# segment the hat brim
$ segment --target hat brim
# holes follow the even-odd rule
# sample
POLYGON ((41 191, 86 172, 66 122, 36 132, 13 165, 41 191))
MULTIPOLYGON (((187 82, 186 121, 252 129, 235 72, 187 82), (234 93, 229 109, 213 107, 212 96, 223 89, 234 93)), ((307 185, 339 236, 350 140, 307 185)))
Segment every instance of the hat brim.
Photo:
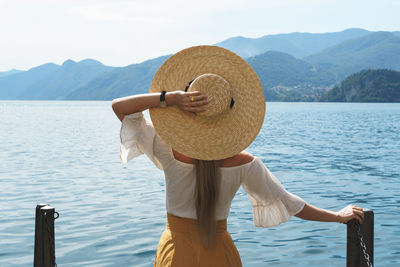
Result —
POLYGON ((192 117, 176 107, 158 108, 150 108, 150 116, 156 131, 163 141, 179 152, 189 157, 204 160, 215 160, 227 158, 235 155, 249 146, 258 134, 263 124, 265 113, 265 99, 261 83, 255 71, 241 57, 226 49, 214 46, 195 46, 183 50, 170 57, 158 70, 153 79, 150 89, 151 93, 165 91, 184 90, 190 81, 203 74, 210 73, 217 74, 226 80, 232 89, 234 104, 232 108, 220 116, 213 118, 205 118, 201 116, 192 117))

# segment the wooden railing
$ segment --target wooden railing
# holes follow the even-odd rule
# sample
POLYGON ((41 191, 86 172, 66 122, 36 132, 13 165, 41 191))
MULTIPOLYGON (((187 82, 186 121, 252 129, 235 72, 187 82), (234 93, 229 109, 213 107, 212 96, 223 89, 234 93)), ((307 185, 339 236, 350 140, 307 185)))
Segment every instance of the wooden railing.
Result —
MULTIPOLYGON (((347 244, 346 267, 373 267, 373 250, 374 228, 374 215, 373 211, 364 209, 364 219, 362 224, 360 225, 356 219, 352 220, 347 223, 347 244)), ((54 229, 54 220, 58 218, 59 215, 54 208, 46 204, 39 204, 36 208, 35 237, 34 260, 34 267, 52 267, 56 266, 54 229)))

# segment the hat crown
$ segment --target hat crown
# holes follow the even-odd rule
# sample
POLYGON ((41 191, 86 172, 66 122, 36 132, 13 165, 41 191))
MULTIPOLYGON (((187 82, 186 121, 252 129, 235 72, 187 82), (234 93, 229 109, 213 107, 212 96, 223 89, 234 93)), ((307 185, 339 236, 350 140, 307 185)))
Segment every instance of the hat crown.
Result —
POLYGON ((220 76, 216 74, 211 73, 207 73, 199 76, 190 84, 188 91, 191 92, 196 91, 200 91, 204 94, 207 95, 209 103, 205 106, 207 110, 203 112, 198 113, 198 116, 211 117, 220 115, 224 112, 229 109, 232 98, 232 90, 229 84, 225 79, 220 76))

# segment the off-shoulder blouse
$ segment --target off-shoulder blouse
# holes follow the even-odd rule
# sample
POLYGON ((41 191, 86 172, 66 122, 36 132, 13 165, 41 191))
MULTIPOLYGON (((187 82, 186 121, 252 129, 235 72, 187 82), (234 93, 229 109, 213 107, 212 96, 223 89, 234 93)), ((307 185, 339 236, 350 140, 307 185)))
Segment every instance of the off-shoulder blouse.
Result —
MULTIPOLYGON (((125 116, 122 122, 120 133, 121 142, 120 157, 123 164, 142 154, 146 154, 159 169, 164 171, 166 184, 166 209, 168 213, 181 217, 196 219, 196 215, 194 194, 196 178, 195 165, 178 161, 174 157, 171 147, 164 143, 156 133, 151 121, 145 118, 142 113, 138 112, 125 116)), ((217 200, 216 213, 217 220, 226 219, 229 214, 231 203, 240 186, 247 192, 253 208, 253 217, 255 226, 262 227, 270 227, 278 225, 289 220, 291 216, 301 211, 306 203, 302 198, 287 191, 279 181, 268 169, 259 158, 255 157, 252 161, 243 165, 231 167, 221 167, 221 182, 219 196, 217 200)))

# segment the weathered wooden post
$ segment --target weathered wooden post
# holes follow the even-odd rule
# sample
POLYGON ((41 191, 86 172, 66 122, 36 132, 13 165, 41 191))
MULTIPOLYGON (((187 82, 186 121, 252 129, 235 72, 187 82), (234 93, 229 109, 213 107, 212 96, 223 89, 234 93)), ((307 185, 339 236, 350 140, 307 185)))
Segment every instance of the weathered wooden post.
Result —
POLYGON ((34 257, 34 266, 39 266, 38 264, 39 262, 43 262, 41 250, 40 251, 39 244, 43 243, 42 238, 43 240, 42 227, 42 220, 40 220, 40 209, 45 206, 47 206, 47 204, 39 204, 36 206, 35 223, 35 238, 34 257))
POLYGON ((55 210, 54 208, 48 205, 44 204, 39 204, 36 208, 35 231, 35 237, 34 260, 34 267, 52 267, 56 266, 55 257, 55 250, 54 227, 54 220, 58 218, 59 214, 55 210))
POLYGON ((364 209, 364 219, 362 224, 360 225, 358 221, 355 218, 347 223, 347 267, 373 267, 373 250, 374 228, 374 215, 373 211, 368 209, 364 209))

